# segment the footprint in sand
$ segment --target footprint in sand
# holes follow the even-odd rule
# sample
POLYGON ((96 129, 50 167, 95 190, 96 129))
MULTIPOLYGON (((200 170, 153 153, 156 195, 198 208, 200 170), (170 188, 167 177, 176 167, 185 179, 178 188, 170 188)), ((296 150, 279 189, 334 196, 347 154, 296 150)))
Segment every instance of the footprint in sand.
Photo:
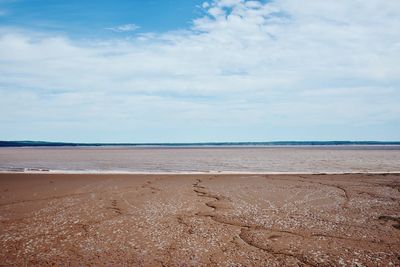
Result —
POLYGON ((122 210, 118 207, 118 204, 116 200, 112 200, 111 202, 111 206, 106 208, 112 210, 116 213, 120 215, 122 214, 122 210))

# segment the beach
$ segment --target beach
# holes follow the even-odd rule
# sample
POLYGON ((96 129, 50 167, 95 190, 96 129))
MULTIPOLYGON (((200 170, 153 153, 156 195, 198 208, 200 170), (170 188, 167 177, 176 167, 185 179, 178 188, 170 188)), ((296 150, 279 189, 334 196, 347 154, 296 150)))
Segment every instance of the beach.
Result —
POLYGON ((215 0, 177 1, 155 0, 96 1, 0 0, 0 266, 195 267, 400 267, 400 0, 382 1, 215 0))
POLYGON ((151 174, 58 174, 44 173, 0 173, 0 261, 0 265, 35 266, 63 265, 130 266, 400 266, 400 175, 392 173, 374 174, 151 174))

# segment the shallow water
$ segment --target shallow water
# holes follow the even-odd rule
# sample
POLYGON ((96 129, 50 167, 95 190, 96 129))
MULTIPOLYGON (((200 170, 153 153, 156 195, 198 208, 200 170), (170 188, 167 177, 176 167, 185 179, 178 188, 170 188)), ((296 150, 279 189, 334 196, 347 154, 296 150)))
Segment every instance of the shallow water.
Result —
POLYGON ((93 147, 33 148, 0 148, 0 170, 36 170, 40 169, 66 171, 86 171, 93 172, 97 171, 132 172, 312 172, 393 172, 400 171, 400 146, 317 146, 315 147, 226 147, 176 148, 154 147, 145 148, 121 147, 93 147))

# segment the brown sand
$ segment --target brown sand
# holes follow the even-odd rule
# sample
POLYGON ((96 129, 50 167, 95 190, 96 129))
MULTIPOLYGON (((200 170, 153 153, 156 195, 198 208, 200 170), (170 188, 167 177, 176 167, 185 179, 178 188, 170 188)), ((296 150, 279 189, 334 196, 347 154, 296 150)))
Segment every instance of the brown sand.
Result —
POLYGON ((391 174, 383 175, 354 174, 342 175, 81 175, 51 174, 0 174, 0 265, 109 265, 160 266, 350 266, 400 266, 400 175, 391 174))

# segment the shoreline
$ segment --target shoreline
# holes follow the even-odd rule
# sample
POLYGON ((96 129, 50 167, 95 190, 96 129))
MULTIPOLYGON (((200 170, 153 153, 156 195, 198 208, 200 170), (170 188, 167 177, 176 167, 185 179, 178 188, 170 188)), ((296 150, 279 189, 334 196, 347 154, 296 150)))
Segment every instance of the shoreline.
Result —
POLYGON ((20 171, 0 170, 0 174, 71 174, 84 175, 88 174, 97 175, 335 175, 358 174, 366 174, 383 175, 387 174, 400 175, 400 171, 355 171, 334 171, 312 172, 301 172, 303 171, 295 172, 287 172, 283 171, 279 172, 271 172, 233 171, 165 171, 121 171, 93 170, 89 170, 85 171, 77 170, 32 170, 20 171))

